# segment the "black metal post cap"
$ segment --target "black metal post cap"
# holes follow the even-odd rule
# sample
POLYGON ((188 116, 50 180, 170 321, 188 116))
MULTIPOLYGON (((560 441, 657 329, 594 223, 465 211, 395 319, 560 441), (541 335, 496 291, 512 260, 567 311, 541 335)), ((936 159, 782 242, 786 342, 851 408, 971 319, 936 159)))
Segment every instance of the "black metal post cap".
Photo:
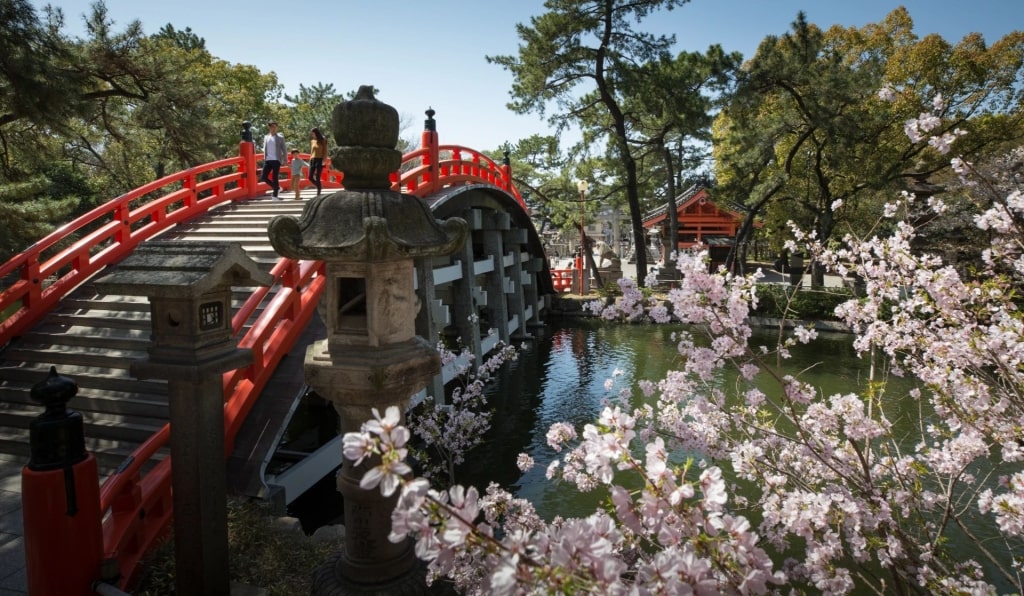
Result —
POLYGON ((67 402, 77 394, 78 388, 76 383, 71 379, 58 374, 55 367, 51 366, 50 373, 45 380, 33 386, 30 393, 32 399, 45 405, 46 410, 30 422, 29 427, 30 460, 27 468, 37 471, 44 471, 69 467, 86 459, 83 419, 81 413, 65 408, 67 402))
POLYGON ((30 395, 33 400, 44 405, 46 409, 45 416, 51 416, 57 414, 63 415, 65 407, 68 401, 77 394, 78 388, 74 380, 58 374, 55 366, 51 366, 49 375, 45 380, 38 383, 31 388, 30 395))

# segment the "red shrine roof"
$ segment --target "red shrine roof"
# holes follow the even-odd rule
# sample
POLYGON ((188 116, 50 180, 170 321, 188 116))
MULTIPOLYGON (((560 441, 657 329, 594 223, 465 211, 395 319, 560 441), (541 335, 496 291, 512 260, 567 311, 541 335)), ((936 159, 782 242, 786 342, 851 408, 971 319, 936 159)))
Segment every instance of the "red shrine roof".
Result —
MULTIPOLYGON (((741 214, 732 211, 721 209, 714 204, 707 189, 700 186, 693 186, 678 195, 675 200, 680 223, 687 221, 712 223, 716 221, 734 228, 742 222, 743 218, 741 214)), ((643 226, 648 229, 665 221, 668 203, 646 214, 643 221, 643 226)))

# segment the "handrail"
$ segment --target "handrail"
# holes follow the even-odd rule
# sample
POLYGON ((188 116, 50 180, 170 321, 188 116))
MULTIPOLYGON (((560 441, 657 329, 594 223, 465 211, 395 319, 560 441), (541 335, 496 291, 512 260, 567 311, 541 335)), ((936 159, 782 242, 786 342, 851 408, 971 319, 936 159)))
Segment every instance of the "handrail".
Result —
POLYGON ((189 169, 159 179, 122 195, 92 210, 59 228, 0 266, 0 280, 17 273, 19 281, 0 292, 0 311, 20 301, 22 306, 0 323, 0 347, 32 326, 70 291, 102 269, 124 258, 140 243, 225 201, 247 198, 245 190, 240 183, 244 173, 240 170, 206 180, 199 180, 203 174, 212 173, 223 167, 241 166, 242 158, 229 158, 189 169), (148 195, 161 190, 168 190, 164 195, 148 201, 148 195), (63 245, 70 236, 81 236, 67 247, 63 245))
MULTIPOLYGON (((141 242, 152 238, 178 224, 194 218, 227 201, 238 201, 252 198, 245 184, 247 176, 257 176, 256 163, 263 155, 250 153, 251 160, 241 156, 218 160, 166 176, 137 188, 95 208, 55 230, 0 266, 0 281, 14 274, 19 280, 0 292, 0 312, 20 302, 20 307, 0 322, 0 347, 30 328, 72 290, 106 267, 123 259, 141 242), (223 168, 234 168, 230 173, 215 175, 223 168), (79 237, 76 241, 65 247, 68 237, 79 237), (213 178, 203 179, 205 174, 214 174, 213 178), (163 191, 161 195, 153 198, 149 195, 163 191)), ((343 173, 330 169, 329 161, 325 166, 324 187, 341 188, 343 173)), ((260 190, 268 188, 263 182, 255 185, 260 190)), ((282 171, 282 179, 286 179, 287 172, 282 171)))
POLYGON ((552 277, 553 287, 557 293, 561 293, 570 292, 574 281, 577 277, 578 270, 574 268, 566 269, 551 269, 550 272, 552 277))
MULTIPOLYGON (((239 156, 216 161, 166 176, 122 195, 59 228, 0 266, 0 279, 16 274, 19 280, 0 293, 0 311, 20 301, 21 306, 0 324, 0 348, 35 324, 75 288, 107 267, 122 260, 140 243, 229 201, 244 201, 264 192, 267 185, 255 182, 257 161, 263 157, 243 142, 239 156), (78 239, 64 247, 68 237, 78 239), (217 173, 224 168, 232 169, 227 173, 217 173)), ((239 341, 239 347, 253 351, 250 365, 224 373, 225 419, 225 457, 231 454, 237 433, 281 358, 288 353, 314 313, 325 284, 324 263, 281 258, 271 271, 273 286, 257 288, 233 315, 232 324, 236 337, 271 292, 275 294, 239 341)), ((100 498, 105 558, 118 561, 121 588, 133 585, 139 562, 153 544, 168 532, 174 515, 171 494, 171 457, 164 458, 143 474, 156 455, 170 443, 170 424, 166 424, 128 457, 122 466, 102 484, 100 498)), ((489 183, 512 194, 525 210, 525 204, 512 183, 509 166, 500 166, 481 152, 457 145, 436 146, 436 152, 450 152, 452 156, 424 168, 425 149, 416 150, 403 157, 404 173, 392 175, 393 187, 422 198, 452 184, 489 183)), ((325 167, 324 188, 342 188, 344 173, 325 167)), ((289 174, 282 168, 282 181, 289 174)))
POLYGON ((444 187, 470 183, 481 183, 494 185, 512 195, 525 211, 527 206, 513 183, 510 172, 507 166, 500 165, 488 156, 474 149, 459 145, 439 145, 436 149, 438 153, 450 152, 451 158, 439 159, 437 164, 428 163, 432 148, 424 147, 406 154, 403 158, 403 169, 392 176, 392 190, 401 191, 422 198, 434 194, 444 187))

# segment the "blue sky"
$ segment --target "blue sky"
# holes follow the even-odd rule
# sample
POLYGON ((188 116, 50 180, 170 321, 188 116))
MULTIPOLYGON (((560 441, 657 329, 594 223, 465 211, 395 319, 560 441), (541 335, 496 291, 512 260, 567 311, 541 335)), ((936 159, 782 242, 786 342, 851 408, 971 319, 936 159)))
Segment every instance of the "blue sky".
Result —
MULTIPOLYGON (((412 119, 415 128, 402 136, 417 136, 427 107, 435 109, 440 141, 486 150, 548 129, 539 115, 515 115, 506 108, 512 75, 485 60, 486 55, 515 54, 519 43, 514 26, 544 12, 543 0, 510 0, 486 3, 451 0, 414 1, 410 0, 293 0, 289 2, 217 0, 105 0, 109 14, 119 28, 137 18, 149 34, 170 23, 178 29, 189 27, 202 38, 213 55, 233 63, 251 64, 265 72, 274 71, 288 93, 296 93, 300 84, 331 83, 342 93, 367 83, 380 89, 378 97, 412 119)), ((954 43, 970 32, 980 32, 989 44, 1024 25, 1024 0, 743 0, 693 0, 679 9, 651 16, 642 27, 676 35, 678 51, 703 51, 714 42, 749 59, 764 36, 786 33, 799 10, 805 10, 809 21, 825 28, 833 24, 859 27, 879 20, 900 4, 909 10, 919 37, 935 32, 954 43)), ((32 0, 37 8, 49 3, 64 9, 70 34, 82 35, 82 15, 88 11, 91 0, 32 0)))

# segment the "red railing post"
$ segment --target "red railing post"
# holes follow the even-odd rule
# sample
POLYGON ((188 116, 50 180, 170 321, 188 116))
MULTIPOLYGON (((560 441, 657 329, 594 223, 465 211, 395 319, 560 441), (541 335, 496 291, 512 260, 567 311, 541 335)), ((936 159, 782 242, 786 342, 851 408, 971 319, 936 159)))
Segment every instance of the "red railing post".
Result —
POLYGON ((462 161, 462 156, 461 149, 457 148, 452 150, 452 160, 453 164, 452 175, 461 175, 469 173, 467 167, 462 161))
MULTIPOLYGON (((198 200, 197 187, 197 178, 194 170, 189 170, 187 175, 182 181, 182 186, 190 191, 184 198, 183 202, 186 207, 190 208, 195 206, 198 200)), ((154 221, 160 221, 166 213, 166 208, 159 211, 155 211, 153 215, 154 221)))
POLYGON ((103 556, 103 549, 98 470, 94 456, 85 450, 82 414, 66 408, 66 404, 77 392, 77 385, 70 379, 59 375, 52 366, 49 377, 32 388, 31 395, 45 405, 46 411, 30 423, 30 461, 22 470, 22 506, 27 587, 30 594, 85 596, 93 594, 93 583, 100 579, 103 556))
POLYGON ((585 286, 586 282, 584 278, 585 271, 584 270, 583 250, 582 247, 579 254, 574 261, 574 267, 578 283, 578 294, 582 295, 586 295, 585 286))
POLYGON ((433 117, 436 112, 431 108, 425 111, 427 118, 424 124, 424 130, 421 136, 421 148, 426 149, 425 153, 422 159, 425 166, 429 166, 428 173, 424 175, 424 182, 429 185, 430 193, 435 192, 440 189, 438 165, 439 161, 439 147, 438 134, 436 128, 436 122, 433 117))
POLYGON ((38 255, 31 255, 27 260, 22 271, 22 279, 26 281, 29 285, 22 301, 23 308, 28 309, 33 307, 41 301, 42 287, 43 280, 41 279, 40 266, 38 259, 38 255))
POLYGON ((510 161, 510 151, 506 149, 503 152, 503 161, 500 169, 503 179, 500 187, 504 190, 511 192, 512 186, 512 169, 510 161))
POLYGON ((113 219, 120 223, 113 235, 115 242, 119 244, 127 244, 131 236, 130 205, 130 201, 125 201, 114 208, 113 219))
POLYGON ((246 198, 256 196, 259 177, 256 167, 257 163, 254 143, 250 141, 241 141, 239 144, 239 153, 242 160, 240 168, 242 175, 244 187, 246 188, 246 198))

